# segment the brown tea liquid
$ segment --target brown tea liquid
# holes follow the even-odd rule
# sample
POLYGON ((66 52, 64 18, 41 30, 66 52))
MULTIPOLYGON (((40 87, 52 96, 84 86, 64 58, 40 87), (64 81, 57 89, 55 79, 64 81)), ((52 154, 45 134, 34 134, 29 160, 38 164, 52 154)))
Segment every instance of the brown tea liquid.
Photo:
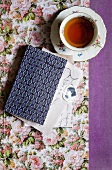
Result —
POLYGON ((68 22, 65 26, 64 31, 64 35, 66 40, 70 45, 75 47, 80 48, 87 46, 91 41, 93 39, 94 33, 94 29, 92 23, 87 19, 83 17, 76 17, 78 18, 74 18, 69 21, 68 22))

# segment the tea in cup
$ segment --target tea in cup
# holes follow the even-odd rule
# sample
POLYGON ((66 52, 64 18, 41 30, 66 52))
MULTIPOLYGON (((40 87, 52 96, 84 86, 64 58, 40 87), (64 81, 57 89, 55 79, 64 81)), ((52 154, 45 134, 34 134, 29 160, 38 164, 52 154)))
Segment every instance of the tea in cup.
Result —
POLYGON ((91 46, 92 45, 93 45, 98 35, 98 33, 97 26, 95 22, 92 18, 92 17, 87 14, 83 13, 74 13, 70 15, 63 20, 60 27, 60 37, 64 45, 68 47, 69 49, 78 51, 85 50, 91 46))

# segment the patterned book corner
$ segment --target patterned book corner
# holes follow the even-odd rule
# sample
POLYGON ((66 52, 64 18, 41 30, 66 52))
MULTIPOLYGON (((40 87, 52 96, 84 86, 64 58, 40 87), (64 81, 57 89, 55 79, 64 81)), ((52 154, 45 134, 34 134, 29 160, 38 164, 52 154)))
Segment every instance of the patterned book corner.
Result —
POLYGON ((43 125, 49 109, 51 103, 56 90, 58 84, 61 77, 67 61, 64 59, 51 54, 47 52, 40 50, 42 49, 31 47, 33 46, 28 46, 22 61, 12 89, 8 99, 5 106, 5 111, 12 114, 26 119, 37 123, 43 125))

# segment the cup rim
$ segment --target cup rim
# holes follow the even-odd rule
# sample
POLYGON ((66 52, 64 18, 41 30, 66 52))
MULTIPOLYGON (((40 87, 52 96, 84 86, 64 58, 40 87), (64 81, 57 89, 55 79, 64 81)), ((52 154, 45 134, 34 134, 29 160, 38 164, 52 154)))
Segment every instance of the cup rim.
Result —
POLYGON ((60 26, 59 32, 61 40, 65 46, 74 51, 82 51, 86 50, 92 46, 95 42, 97 38, 98 34, 98 28, 96 23, 93 18, 89 15, 85 13, 80 12, 76 12, 76 13, 71 14, 65 18, 62 22, 60 26), (92 24, 94 24, 94 28, 95 26, 94 31, 95 32, 96 30, 96 35, 94 34, 93 38, 90 43, 86 46, 82 48, 75 47, 69 44, 66 40, 64 36, 64 28, 68 21, 74 18, 78 17, 82 17, 82 16, 86 18, 91 20, 92 24))

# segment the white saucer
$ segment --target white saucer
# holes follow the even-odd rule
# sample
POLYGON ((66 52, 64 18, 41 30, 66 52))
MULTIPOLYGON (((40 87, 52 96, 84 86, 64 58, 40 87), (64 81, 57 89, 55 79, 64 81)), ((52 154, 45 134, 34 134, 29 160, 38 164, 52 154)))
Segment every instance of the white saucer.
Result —
POLYGON ((53 23, 51 27, 51 41, 57 53, 65 55, 73 55, 73 60, 76 61, 85 61, 92 58, 96 56, 104 46, 106 39, 106 32, 107 32, 103 21, 101 17, 91 9, 90 8, 75 6, 70 8, 69 8, 61 12, 60 13, 56 18, 53 23), (85 13, 91 16, 96 23, 97 21, 98 33, 98 37, 94 45, 87 49, 88 50, 78 51, 74 51, 68 48, 61 42, 59 34, 59 29, 60 25, 63 20, 64 19, 69 15, 76 12, 80 12, 85 13))

